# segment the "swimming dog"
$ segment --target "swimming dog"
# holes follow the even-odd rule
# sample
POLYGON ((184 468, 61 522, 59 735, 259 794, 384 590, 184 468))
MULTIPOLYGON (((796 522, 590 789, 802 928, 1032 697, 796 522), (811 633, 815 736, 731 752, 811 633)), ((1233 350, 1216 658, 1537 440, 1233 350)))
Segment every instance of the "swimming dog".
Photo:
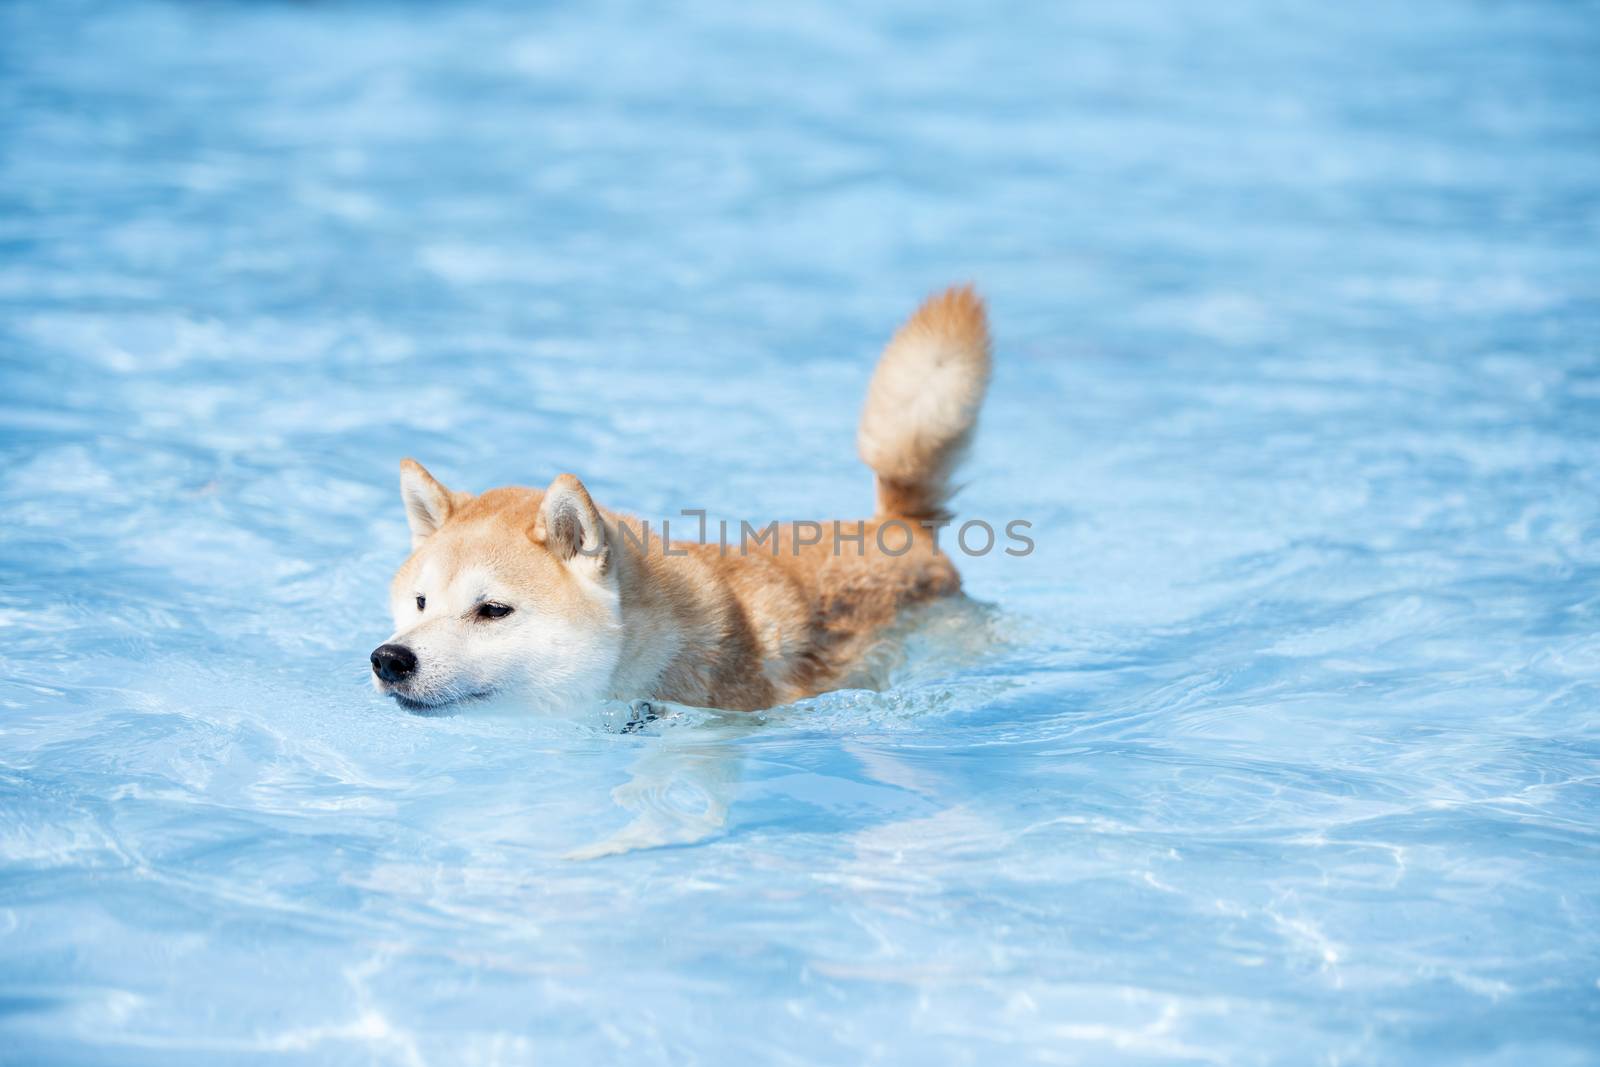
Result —
POLYGON ((499 487, 476 495, 448 489, 411 458, 401 461, 401 491, 413 550, 394 577, 389 595, 395 633, 370 656, 375 687, 409 710, 423 712, 491 693, 511 694, 543 708, 565 709, 610 699, 643 699, 743 711, 773 706, 846 685, 865 656, 906 607, 960 593, 960 576, 937 542, 938 525, 947 520, 952 476, 969 445, 991 373, 990 341, 983 302, 970 287, 958 287, 928 299, 892 336, 873 373, 858 431, 858 453, 875 474, 876 506, 874 518, 845 523, 845 538, 811 537, 812 522, 775 526, 771 537, 731 552, 718 544, 666 544, 637 518, 597 506, 578 477, 562 473, 545 488, 499 487))

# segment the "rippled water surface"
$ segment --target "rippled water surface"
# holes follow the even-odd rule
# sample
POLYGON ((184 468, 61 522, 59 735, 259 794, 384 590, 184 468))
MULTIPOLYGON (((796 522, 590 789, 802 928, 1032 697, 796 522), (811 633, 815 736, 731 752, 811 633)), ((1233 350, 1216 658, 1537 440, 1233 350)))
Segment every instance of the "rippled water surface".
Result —
POLYGON ((862 5, 9 4, 0 9, 0 1061, 31 1064, 1010 1063, 1600 1063, 1600 10, 1584 3, 1169 3, 1135 5, 862 5), (369 691, 365 653, 389 633, 384 587, 407 548, 395 464, 411 453, 466 490, 578 471, 603 504, 658 516, 691 506, 734 518, 858 516, 871 505, 852 425, 876 348, 924 292, 969 277, 991 298, 999 365, 961 514, 1034 523, 1036 553, 965 560, 968 590, 988 608, 921 619, 890 692, 843 692, 745 719, 687 712, 624 734, 612 708, 569 722, 490 705, 432 720, 405 715, 369 691))

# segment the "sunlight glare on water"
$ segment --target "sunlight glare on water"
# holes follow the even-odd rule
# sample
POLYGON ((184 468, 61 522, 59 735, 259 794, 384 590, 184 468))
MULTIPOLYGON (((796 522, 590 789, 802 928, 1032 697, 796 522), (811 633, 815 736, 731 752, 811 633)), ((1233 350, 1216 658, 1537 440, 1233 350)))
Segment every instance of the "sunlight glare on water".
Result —
POLYGON ((1113 4, 935 10, 925 5, 165 3, 6 4, 0 24, 0 1061, 33 1064, 384 1063, 1600 1063, 1600 15, 1591 3, 1113 4), (851 518, 872 506, 853 426, 876 349, 924 293, 969 278, 991 299, 998 367, 960 515, 1031 522, 1037 551, 962 560, 973 605, 919 619, 886 692, 844 691, 745 718, 686 708, 627 732, 625 707, 557 720, 490 703, 434 719, 404 715, 369 689, 366 653, 387 635, 386 582, 408 549, 395 465, 410 454, 463 490, 579 473, 602 504, 656 517, 851 518))

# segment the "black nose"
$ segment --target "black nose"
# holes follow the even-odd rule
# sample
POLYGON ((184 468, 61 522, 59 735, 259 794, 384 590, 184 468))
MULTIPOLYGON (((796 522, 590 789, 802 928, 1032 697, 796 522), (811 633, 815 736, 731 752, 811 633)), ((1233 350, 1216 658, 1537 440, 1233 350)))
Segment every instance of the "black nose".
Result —
POLYGON ((374 672, 383 680, 392 683, 398 682, 408 676, 415 670, 417 663, 414 653, 406 646, 395 644, 385 644, 373 651, 370 658, 374 672))

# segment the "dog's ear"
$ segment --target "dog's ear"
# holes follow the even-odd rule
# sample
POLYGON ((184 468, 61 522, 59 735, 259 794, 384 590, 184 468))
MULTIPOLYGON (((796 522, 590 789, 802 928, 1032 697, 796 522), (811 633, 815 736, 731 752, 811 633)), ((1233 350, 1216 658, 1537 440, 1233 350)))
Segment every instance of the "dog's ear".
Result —
POLYGON ((400 486, 414 549, 446 522, 454 507, 457 496, 435 479, 422 465, 408 458, 401 461, 400 486))
POLYGON ((562 474, 553 481, 545 492, 539 514, 531 531, 532 540, 543 545, 568 567, 594 578, 604 577, 610 569, 611 547, 605 523, 582 482, 572 474, 562 474))

